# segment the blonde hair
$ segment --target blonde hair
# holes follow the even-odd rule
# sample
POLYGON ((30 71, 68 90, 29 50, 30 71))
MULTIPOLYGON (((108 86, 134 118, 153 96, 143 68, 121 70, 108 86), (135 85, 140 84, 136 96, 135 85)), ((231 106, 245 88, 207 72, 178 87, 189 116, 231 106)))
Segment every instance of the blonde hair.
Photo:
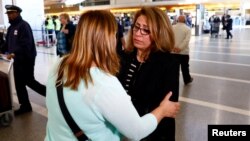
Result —
MULTIPOLYGON (((152 41, 151 51, 156 51, 169 52, 173 49, 175 44, 174 35, 171 23, 166 13, 165 13, 160 9, 156 7, 143 7, 138 11, 137 11, 134 17, 133 25, 135 24, 139 16, 143 15, 146 17, 147 21, 147 26, 149 27, 150 33, 150 37, 152 41)), ((135 48, 133 44, 133 30, 131 29, 128 34, 128 38, 126 50, 128 52, 132 52, 134 49, 135 48)))
POLYGON ((95 11, 89 11, 81 15, 75 34, 73 42, 73 47, 70 54, 64 57, 59 67, 58 77, 57 81, 60 81, 60 78, 66 77, 66 81, 64 85, 69 87, 72 89, 76 90, 80 82, 80 79, 84 79, 86 86, 88 86, 88 81, 93 83, 92 78, 90 74, 90 69, 93 64, 105 72, 114 75, 119 71, 119 59, 116 53, 116 38, 117 24, 115 18, 111 12, 103 10, 97 10, 95 11))
POLYGON ((67 20, 68 23, 70 21, 70 17, 69 14, 65 13, 61 13, 63 14, 60 14, 60 18, 61 17, 67 20))

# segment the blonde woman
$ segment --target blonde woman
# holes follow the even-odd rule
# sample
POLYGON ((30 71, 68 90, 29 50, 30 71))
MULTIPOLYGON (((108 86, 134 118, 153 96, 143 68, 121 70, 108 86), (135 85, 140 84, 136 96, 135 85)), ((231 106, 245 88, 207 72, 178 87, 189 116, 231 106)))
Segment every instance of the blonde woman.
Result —
MULTIPOLYGON (((174 35, 170 21, 167 15, 161 9, 154 7, 144 7, 135 13, 133 25, 128 34, 128 42, 126 42, 125 52, 120 52, 121 60, 121 69, 118 77, 126 91, 131 97, 134 105, 140 116, 145 115, 158 106, 167 93, 172 91, 171 101, 178 101, 179 89, 179 65, 177 57, 170 53, 175 45, 174 35)), ((158 126, 155 132, 154 132, 142 141, 175 141, 175 118, 164 118, 158 126)))
POLYGON ((52 70, 49 76, 47 87, 47 92, 46 103, 48 110, 48 120, 45 141, 75 141, 77 140, 66 123, 59 106, 57 97, 56 86, 56 82, 60 81, 64 82, 63 90, 65 103, 72 117, 78 125, 92 141, 118 141, 122 140, 124 136, 132 140, 139 140, 152 132, 163 117, 175 117, 179 107, 179 103, 172 102, 167 99, 172 95, 168 94, 162 102, 152 112, 140 117, 131 102, 130 97, 126 93, 122 86, 114 75, 119 71, 119 60, 116 53, 116 40, 117 24, 113 15, 107 11, 100 10, 98 11, 89 11, 82 14, 78 24, 71 53, 63 57, 52 70))
POLYGON ((75 26, 71 20, 70 22, 70 18, 68 14, 66 13, 64 13, 59 16, 59 17, 61 24, 61 28, 59 33, 58 31, 57 38, 57 55, 59 55, 61 57, 66 54, 67 54, 71 51, 72 45, 73 40, 75 32, 75 26))

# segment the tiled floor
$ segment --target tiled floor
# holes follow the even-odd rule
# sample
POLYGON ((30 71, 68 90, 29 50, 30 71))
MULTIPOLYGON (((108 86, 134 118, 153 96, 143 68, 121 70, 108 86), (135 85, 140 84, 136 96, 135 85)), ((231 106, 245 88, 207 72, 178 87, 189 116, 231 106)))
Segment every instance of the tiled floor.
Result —
MULTIPOLYGON (((176 141, 207 141, 207 130, 208 124, 250 124, 250 43, 249 28, 238 28, 233 30, 233 39, 225 40, 225 33, 220 33, 219 38, 210 38, 209 34, 198 36, 193 36, 190 43, 191 52, 190 53, 190 70, 194 80, 192 84, 184 86, 181 76, 180 81, 180 92, 181 110, 177 118, 176 141)), ((44 98, 33 91, 29 90, 31 100, 34 112, 16 117, 9 127, 0 127, 0 141, 42 141, 44 138, 47 118, 44 98)), ((48 72, 52 63, 56 60, 55 52, 55 48, 37 47, 38 54, 36 62, 36 68, 35 72, 37 80, 45 84, 47 79, 48 72)), ((17 106, 17 100, 15 95, 14 98, 14 105, 17 106)))

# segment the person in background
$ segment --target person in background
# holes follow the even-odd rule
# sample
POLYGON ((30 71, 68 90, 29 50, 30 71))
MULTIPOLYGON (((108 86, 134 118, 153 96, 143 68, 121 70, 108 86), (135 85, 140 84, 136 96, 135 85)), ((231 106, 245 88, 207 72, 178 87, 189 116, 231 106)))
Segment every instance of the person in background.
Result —
POLYGON ((230 15, 227 15, 226 18, 226 29, 227 37, 225 39, 233 38, 233 36, 231 32, 230 32, 232 29, 233 20, 230 15))
POLYGON ((125 41, 123 31, 124 33, 124 28, 123 27, 119 22, 118 20, 117 22, 118 29, 117 34, 117 52, 119 52, 123 50, 125 46, 125 41))
POLYGON ((192 28, 192 18, 189 12, 186 16, 186 25, 190 28, 192 28))
POLYGON ((223 14, 222 18, 221 19, 222 25, 222 29, 225 30, 226 28, 226 14, 223 14))
POLYGON ((128 96, 118 80, 114 75, 119 71, 119 60, 116 51, 116 43, 117 23, 114 16, 111 12, 103 10, 98 10, 94 11, 88 11, 82 14, 79 21, 76 32, 71 53, 62 57, 52 69, 48 77, 46 103, 48 111, 48 120, 45 141, 76 141, 76 138, 65 121, 59 106, 57 95, 56 86, 57 82, 63 82, 63 89, 66 106, 69 110, 71 115, 80 128, 81 128, 89 139, 93 141, 121 141, 124 136, 131 140, 139 140, 152 132, 160 121, 165 117, 175 117, 179 109, 179 103, 169 101, 170 94, 163 96, 162 102, 158 103, 156 107, 143 116, 139 115, 133 105, 130 96, 128 96))
POLYGON ((64 13, 60 15, 61 28, 60 31, 57 36, 57 55, 61 56, 60 57, 64 55, 69 53, 71 51, 72 43, 74 37, 75 29, 75 25, 70 20, 70 18, 68 14, 66 13, 64 13))
POLYGON ((178 18, 178 23, 175 25, 173 25, 173 29, 175 37, 175 47, 173 50, 173 52, 178 54, 182 73, 183 78, 185 85, 186 85, 192 82, 193 80, 189 72, 189 43, 191 35, 191 29, 184 23, 186 23, 186 19, 185 16, 181 15, 178 18))
MULTIPOLYGON (((170 21, 167 15, 161 9, 154 7, 144 7, 135 13, 132 29, 128 32, 128 38, 125 49, 118 54, 121 56, 121 68, 119 73, 117 76, 125 89, 128 95, 130 95, 134 106, 135 106, 140 116, 147 114, 159 105, 164 98, 166 93, 172 91, 171 101, 178 102, 179 92, 179 65, 178 58, 173 54, 171 52, 175 44, 174 35, 170 21)), ((175 141, 175 118, 164 118, 159 124, 155 131, 147 137, 142 140, 144 141, 175 141)))
POLYGON ((214 23, 215 15, 211 15, 213 16, 209 17, 210 28, 210 32, 211 38, 213 33, 214 23))
POLYGON ((50 40, 48 41, 53 44, 54 43, 53 36, 54 26, 52 18, 49 16, 48 16, 45 21, 45 31, 47 35, 46 40, 50 40))
POLYGON ((35 80, 34 73, 35 60, 37 53, 32 31, 30 26, 27 22, 23 20, 20 14, 23 10, 19 7, 14 5, 6 5, 5 7, 7 11, 6 13, 8 17, 10 25, 7 31, 6 39, 6 43, 3 48, 2 52, 8 54, 7 57, 9 59, 14 59, 13 68, 14 66, 14 77, 17 96, 20 104, 20 108, 14 111, 15 115, 18 115, 32 111, 32 109, 28 95, 26 87, 27 86, 34 90, 41 95, 45 96, 46 92, 46 87, 35 80))
POLYGON ((53 18, 53 21, 55 33, 56 37, 57 35, 60 31, 61 27, 61 23, 57 15, 55 15, 51 18, 53 18))

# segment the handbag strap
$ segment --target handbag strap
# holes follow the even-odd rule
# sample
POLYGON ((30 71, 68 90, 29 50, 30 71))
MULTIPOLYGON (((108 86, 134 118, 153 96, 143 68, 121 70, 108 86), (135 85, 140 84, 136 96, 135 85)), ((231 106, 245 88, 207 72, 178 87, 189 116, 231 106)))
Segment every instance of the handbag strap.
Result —
POLYGON ((62 83, 57 83, 56 86, 58 98, 59 103, 60 107, 60 108, 65 119, 68 125, 71 129, 75 136, 78 140, 79 141, 91 141, 88 138, 75 122, 71 115, 70 114, 68 110, 64 100, 63 89, 63 83, 61 82, 62 83))

